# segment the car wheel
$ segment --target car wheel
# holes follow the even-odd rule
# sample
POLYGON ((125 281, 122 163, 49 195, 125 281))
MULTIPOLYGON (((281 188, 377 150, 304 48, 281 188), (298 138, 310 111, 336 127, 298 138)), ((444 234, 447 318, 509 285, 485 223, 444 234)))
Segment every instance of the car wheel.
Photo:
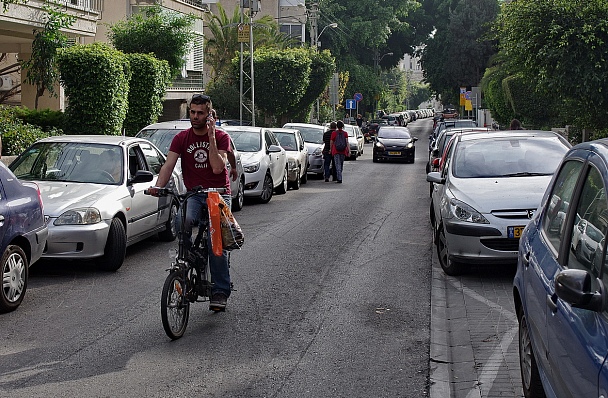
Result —
POLYGON ((276 189, 276 193, 279 194, 285 194, 287 191, 288 187, 288 183, 287 179, 288 171, 289 170, 285 169, 283 178, 282 182, 276 189))
POLYGON ((2 283, 0 295, 0 313, 5 313, 15 310, 22 302, 27 289, 29 266, 27 257, 21 247, 14 245, 9 245, 2 255, 1 261, 2 273, 2 283))
POLYGON ((427 174, 430 172, 430 164, 427 162, 425 169, 427 174))
POLYGON ((450 276, 457 276, 462 274, 464 269, 463 264, 453 261, 449 259, 449 252, 446 238, 444 229, 442 225, 441 225, 437 234, 436 245, 437 253, 440 265, 445 273, 450 276))
POLYGON ((435 230, 435 220, 434 207, 432 202, 431 201, 429 212, 430 222, 433 229, 434 232, 435 230))
POLYGON ((374 156, 372 160, 375 164, 376 163, 379 161, 377 157, 374 156))
POLYGON ((234 211, 239 211, 243 208, 244 202, 244 178, 242 178, 240 182, 239 182, 237 195, 232 201, 231 210, 234 211))
POLYGON ((267 203, 271 200, 273 193, 273 184, 272 177, 268 174, 266 174, 264 178, 263 185, 262 193, 261 194, 259 200, 262 203, 267 203))
POLYGON ((526 317, 524 313, 523 308, 519 308, 518 312, 517 312, 519 324, 519 351, 520 367, 523 391, 526 398, 544 398, 545 394, 531 344, 530 333, 526 317))
POLYGON ((126 232, 122 223, 118 218, 114 218, 110 225, 108 236, 104 251, 104 255, 97 261, 98 266, 101 270, 108 271, 115 271, 120 268, 124 260, 126 253, 126 232))
POLYGON ((301 170, 299 167, 296 179, 291 184, 291 188, 294 190, 300 190, 301 180, 300 173, 301 175, 301 170))
POLYGON ((169 218, 165 225, 165 230, 158 233, 158 237, 162 240, 168 242, 174 241, 177 236, 177 230, 175 221, 177 216, 178 210, 177 203, 173 202, 171 205, 169 212, 169 218))
POLYGON ((434 187, 432 182, 430 183, 429 184, 429 195, 432 199, 433 189, 434 187))
POLYGON ((308 167, 306 166, 304 170, 304 172, 301 178, 301 184, 306 184, 307 182, 308 177, 308 173, 307 171, 308 167))

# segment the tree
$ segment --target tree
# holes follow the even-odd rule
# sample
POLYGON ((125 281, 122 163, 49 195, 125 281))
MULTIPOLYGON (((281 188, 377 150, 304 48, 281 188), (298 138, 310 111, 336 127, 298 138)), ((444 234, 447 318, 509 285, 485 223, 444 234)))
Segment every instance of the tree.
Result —
POLYGON ((191 14, 187 15, 165 12, 160 6, 156 5, 151 7, 146 7, 145 11, 133 15, 126 20, 120 21, 110 26, 109 39, 115 48, 125 53, 136 53, 147 54, 152 53, 157 59, 166 60, 169 64, 172 78, 180 74, 195 35, 192 29, 196 17, 191 14))
POLYGON ((54 86, 59 79, 58 70, 56 64, 57 49, 68 47, 68 37, 61 30, 66 29, 73 25, 76 21, 75 17, 62 12, 60 6, 56 4, 44 4, 43 9, 46 13, 46 21, 42 30, 34 29, 34 39, 32 43, 32 51, 31 58, 22 64, 27 71, 26 82, 36 86, 35 109, 38 109, 39 98, 47 91, 51 94, 55 94, 54 86))
POLYGON ((604 0, 520 0, 504 5, 499 19, 496 25, 501 50, 511 69, 519 72, 530 82, 534 82, 537 91, 560 98, 569 105, 561 109, 569 116, 571 122, 583 128, 598 129, 608 129, 608 92, 607 88, 608 60, 608 3, 604 0))

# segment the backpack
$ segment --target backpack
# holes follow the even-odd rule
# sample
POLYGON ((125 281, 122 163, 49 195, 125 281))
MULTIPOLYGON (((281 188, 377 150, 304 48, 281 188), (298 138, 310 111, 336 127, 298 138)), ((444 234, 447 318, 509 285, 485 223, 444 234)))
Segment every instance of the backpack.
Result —
POLYGON ((335 149, 339 152, 341 152, 345 150, 347 145, 344 131, 338 130, 337 133, 334 143, 335 149))

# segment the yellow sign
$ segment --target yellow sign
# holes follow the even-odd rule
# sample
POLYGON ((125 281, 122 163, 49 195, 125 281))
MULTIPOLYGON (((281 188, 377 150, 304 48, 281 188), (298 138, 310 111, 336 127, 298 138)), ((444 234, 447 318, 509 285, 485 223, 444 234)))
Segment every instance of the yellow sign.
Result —
POLYGON ((249 24, 239 24, 238 27, 237 42, 242 43, 240 42, 249 43, 250 39, 250 29, 249 24))
POLYGON ((474 110, 473 109, 472 105, 472 101, 470 100, 465 100, 465 110, 470 111, 474 110))

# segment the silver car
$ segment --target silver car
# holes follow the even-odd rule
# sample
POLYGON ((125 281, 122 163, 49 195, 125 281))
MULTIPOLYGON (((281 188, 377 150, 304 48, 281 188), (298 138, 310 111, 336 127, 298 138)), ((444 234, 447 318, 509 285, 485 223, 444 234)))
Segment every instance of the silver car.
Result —
POLYGON ((324 146, 323 135, 326 130, 323 126, 314 124, 302 123, 286 123, 282 128, 298 129, 302 135, 306 144, 308 155, 308 173, 314 173, 323 177, 324 171, 324 161, 322 151, 324 146))
MULTIPOLYGON (((9 167, 19 179, 34 182, 39 186, 44 206, 44 214, 48 227, 48 240, 42 258, 69 259, 95 259, 102 270, 115 271, 122 265, 126 252, 126 247, 154 235, 165 241, 172 241, 176 238, 175 219, 178 204, 169 198, 158 198, 144 194, 144 190, 154 185, 161 167, 165 161, 164 155, 148 140, 132 137, 93 135, 66 135, 46 138, 36 142, 15 159, 9 167)), ((175 174, 169 184, 174 184, 179 175, 175 174)))
MULTIPOLYGON (((168 153, 170 145, 173 139, 178 133, 191 127, 189 119, 178 120, 158 123, 147 126, 137 133, 136 137, 145 138, 151 142, 161 150, 166 157, 168 153)), ((240 211, 244 204, 244 189, 245 181, 244 172, 241 159, 241 155, 231 139, 231 147, 235 156, 237 173, 237 179, 230 179, 230 184, 232 200, 231 211, 240 211)), ((181 162, 179 159, 175 167, 181 176, 181 162)), ((181 187, 180 191, 185 191, 185 187, 181 187)), ((230 172, 230 164, 228 163, 227 167, 230 172)), ((183 184, 180 179, 178 186, 183 184)))
POLYGON ((513 263, 517 262, 519 237, 539 205, 554 172, 570 145, 565 139, 556 133, 544 131, 517 130, 513 131, 468 132, 455 135, 446 147, 445 160, 439 172, 432 172, 427 175, 427 181, 434 183, 430 215, 435 235, 435 241, 439 262, 447 275, 458 275, 470 264, 498 264, 513 263))
POLYGON ((286 153, 288 164, 288 184, 292 189, 297 190, 300 188, 301 184, 305 184, 307 181, 308 155, 307 149, 303 138, 299 131, 295 129, 271 128, 271 130, 275 135, 279 143, 286 153))

